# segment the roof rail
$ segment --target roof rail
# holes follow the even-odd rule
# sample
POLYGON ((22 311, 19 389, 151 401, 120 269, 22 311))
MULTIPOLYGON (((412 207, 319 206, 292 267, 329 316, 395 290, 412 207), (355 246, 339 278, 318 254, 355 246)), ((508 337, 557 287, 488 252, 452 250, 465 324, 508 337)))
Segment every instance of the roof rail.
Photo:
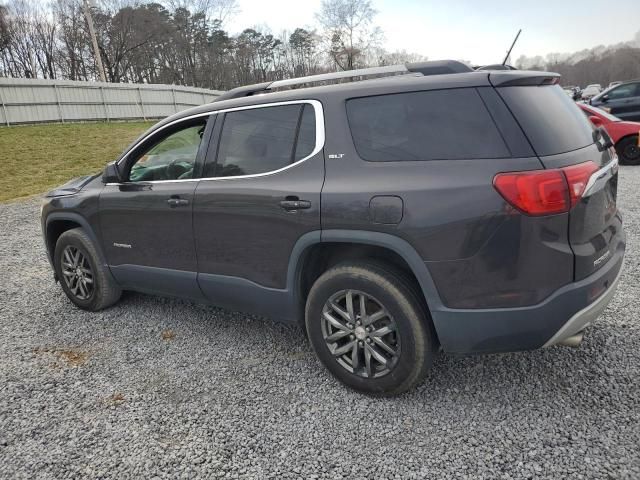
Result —
POLYGON ((421 74, 425 76, 447 74, 473 72, 471 68, 461 62, 450 60, 422 62, 351 70, 280 80, 235 88, 217 97, 214 102, 269 92, 275 89, 302 85, 357 77, 388 76, 410 74, 421 74))

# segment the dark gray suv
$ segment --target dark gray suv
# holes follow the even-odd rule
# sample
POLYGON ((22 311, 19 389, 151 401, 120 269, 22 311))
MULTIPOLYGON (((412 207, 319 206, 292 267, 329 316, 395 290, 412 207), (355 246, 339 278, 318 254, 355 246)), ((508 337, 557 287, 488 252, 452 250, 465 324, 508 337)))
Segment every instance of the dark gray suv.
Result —
POLYGON ((71 301, 82 309, 98 310, 117 302, 123 289, 174 296, 303 324, 317 356, 339 380, 361 391, 387 395, 401 393, 423 380, 437 351, 464 353, 528 350, 556 344, 579 345, 585 327, 595 320, 613 296, 626 248, 621 217, 616 206, 617 159, 606 135, 591 124, 557 84, 558 74, 522 71, 472 71, 462 64, 447 61, 378 68, 265 83, 232 90, 215 102, 173 115, 148 130, 99 176, 79 178, 47 194, 42 212, 42 229, 55 276, 71 301))

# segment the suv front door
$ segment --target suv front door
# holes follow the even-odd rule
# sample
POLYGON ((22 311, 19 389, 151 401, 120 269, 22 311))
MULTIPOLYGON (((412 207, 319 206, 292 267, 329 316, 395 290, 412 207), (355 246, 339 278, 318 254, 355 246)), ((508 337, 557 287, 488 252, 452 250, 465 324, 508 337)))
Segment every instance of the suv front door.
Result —
POLYGON ((150 135, 130 151, 118 164, 125 180, 121 183, 107 184, 100 195, 99 212, 104 252, 113 275, 122 287, 159 294, 196 298, 200 298, 201 294, 197 285, 197 268, 193 234, 192 213, 194 192, 197 184, 198 170, 206 151, 207 139, 211 134, 213 120, 204 116, 178 122, 150 135))
POLYGON ((237 308, 242 305, 246 311, 287 319, 295 315, 291 310, 289 261, 297 241, 305 234, 320 237, 320 194, 324 179, 324 123, 321 102, 309 100, 247 107, 225 112, 217 123, 213 135, 218 147, 209 149, 202 178, 196 190, 194 209, 194 226, 198 263, 198 282, 205 296, 215 305, 237 308))
POLYGON ((624 120, 640 120, 640 83, 626 83, 618 86, 609 91, 607 95, 607 100, 602 105, 610 110, 610 113, 624 120))

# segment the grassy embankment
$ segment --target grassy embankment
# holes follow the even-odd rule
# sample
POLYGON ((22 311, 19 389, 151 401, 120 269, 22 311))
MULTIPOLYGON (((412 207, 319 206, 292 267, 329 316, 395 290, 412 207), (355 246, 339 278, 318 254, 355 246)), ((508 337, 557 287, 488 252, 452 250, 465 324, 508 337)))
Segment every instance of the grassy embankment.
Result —
POLYGON ((53 124, 28 126, 0 127, 0 202, 42 193, 75 177, 101 171, 108 162, 114 160, 136 137, 150 126, 149 122, 113 123, 53 124))

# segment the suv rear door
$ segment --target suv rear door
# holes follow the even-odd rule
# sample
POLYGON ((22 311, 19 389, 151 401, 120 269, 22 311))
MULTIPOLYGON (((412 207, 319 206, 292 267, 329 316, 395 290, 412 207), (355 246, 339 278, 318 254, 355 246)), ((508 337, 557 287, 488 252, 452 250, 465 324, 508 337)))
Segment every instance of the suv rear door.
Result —
POLYGON ((571 209, 569 217, 569 242, 575 258, 574 280, 578 281, 599 269, 616 255, 623 244, 622 221, 616 206, 617 182, 617 162, 613 148, 604 149, 594 139, 594 128, 578 108, 557 85, 525 85, 501 87, 496 88, 520 124, 545 168, 559 168, 591 162, 594 173, 585 179, 585 191, 580 201, 571 209))
POLYGON ((324 179, 324 123, 321 102, 310 100, 242 107, 224 112, 214 130, 214 142, 207 155, 203 176, 196 190, 193 215, 198 267, 198 282, 205 296, 214 304, 284 318, 289 316, 281 295, 288 288, 289 262, 296 242, 305 234, 320 236, 320 194, 324 179), (268 312, 270 305, 274 311, 268 312))

